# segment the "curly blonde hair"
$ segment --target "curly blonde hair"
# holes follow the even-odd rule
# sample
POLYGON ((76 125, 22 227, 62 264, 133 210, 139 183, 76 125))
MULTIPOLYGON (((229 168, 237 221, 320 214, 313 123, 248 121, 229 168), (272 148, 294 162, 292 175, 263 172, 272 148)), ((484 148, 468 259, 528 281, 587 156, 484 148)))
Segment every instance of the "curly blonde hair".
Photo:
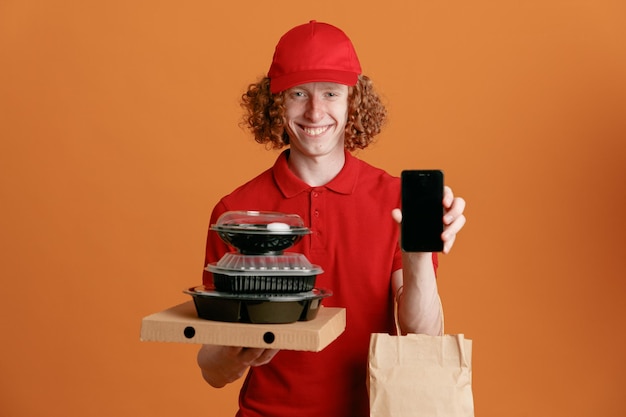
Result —
MULTIPOLYGON (((245 112, 242 125, 247 127, 253 134, 256 142, 263 144, 272 149, 281 149, 289 144, 289 137, 285 129, 284 117, 285 113, 284 91, 273 95, 270 91, 270 80, 267 76, 258 82, 249 85, 248 89, 242 96, 242 101, 241 105, 245 112)), ((366 148, 380 131, 386 119, 387 111, 380 98, 373 88, 373 83, 367 76, 361 75, 355 86, 349 88, 348 107, 348 118, 345 131, 345 148, 350 151, 366 148)))

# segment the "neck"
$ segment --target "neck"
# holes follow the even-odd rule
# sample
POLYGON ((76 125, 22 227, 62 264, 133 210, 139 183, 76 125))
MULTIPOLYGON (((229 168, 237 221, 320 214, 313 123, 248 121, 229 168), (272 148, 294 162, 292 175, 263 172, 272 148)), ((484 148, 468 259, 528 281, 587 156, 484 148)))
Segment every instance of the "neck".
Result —
POLYGON ((321 186, 325 185, 337 176, 345 164, 345 155, 344 151, 319 156, 313 157, 301 154, 292 148, 289 155, 288 164, 291 171, 299 178, 309 185, 313 187, 321 186))

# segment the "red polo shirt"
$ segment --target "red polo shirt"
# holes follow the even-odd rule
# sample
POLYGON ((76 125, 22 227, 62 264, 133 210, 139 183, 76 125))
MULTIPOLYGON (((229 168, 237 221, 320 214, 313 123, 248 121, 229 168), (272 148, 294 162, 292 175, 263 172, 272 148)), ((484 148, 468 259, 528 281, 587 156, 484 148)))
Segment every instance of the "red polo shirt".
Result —
MULTIPOLYGON (((311 187, 295 176, 289 169, 287 163, 289 151, 285 151, 278 158, 274 166, 223 198, 212 211, 211 225, 226 211, 239 210, 274 211, 299 214, 312 232, 288 251, 301 252, 314 264, 320 265, 325 272, 316 279, 316 287, 333 290, 333 295, 322 302, 325 306, 346 307, 347 323, 345 332, 320 353, 289 351, 280 351, 268 365, 251 368, 241 392, 239 417, 280 417, 307 416, 326 417, 369 416, 366 382, 367 357, 370 334, 376 332, 395 333, 391 274, 401 268, 401 254, 398 243, 398 226, 391 217, 391 210, 400 206, 400 180, 354 157, 346 150, 346 162, 340 173, 329 183, 321 187, 311 187)), ((216 233, 209 231, 205 263, 217 261, 229 250, 216 233)), ((211 274, 205 272, 204 283, 211 284, 211 274)))

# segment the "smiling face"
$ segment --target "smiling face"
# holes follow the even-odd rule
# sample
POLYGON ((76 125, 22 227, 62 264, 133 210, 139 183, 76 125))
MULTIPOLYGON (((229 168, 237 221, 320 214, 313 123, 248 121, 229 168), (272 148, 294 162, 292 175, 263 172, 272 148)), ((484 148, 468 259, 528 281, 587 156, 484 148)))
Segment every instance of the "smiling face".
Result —
POLYGON ((331 154, 343 155, 344 150, 345 130, 348 112, 348 101, 349 87, 342 84, 323 82, 318 82, 299 85, 285 91, 285 121, 292 151, 310 157, 318 157, 331 154))

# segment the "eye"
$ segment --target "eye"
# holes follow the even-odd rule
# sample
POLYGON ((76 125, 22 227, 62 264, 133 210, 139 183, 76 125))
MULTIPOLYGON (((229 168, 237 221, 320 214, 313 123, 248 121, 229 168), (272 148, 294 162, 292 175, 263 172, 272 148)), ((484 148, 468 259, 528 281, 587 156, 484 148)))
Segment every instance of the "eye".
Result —
POLYGON ((341 92, 337 91, 327 91, 325 95, 329 98, 336 98, 341 96, 341 92))

